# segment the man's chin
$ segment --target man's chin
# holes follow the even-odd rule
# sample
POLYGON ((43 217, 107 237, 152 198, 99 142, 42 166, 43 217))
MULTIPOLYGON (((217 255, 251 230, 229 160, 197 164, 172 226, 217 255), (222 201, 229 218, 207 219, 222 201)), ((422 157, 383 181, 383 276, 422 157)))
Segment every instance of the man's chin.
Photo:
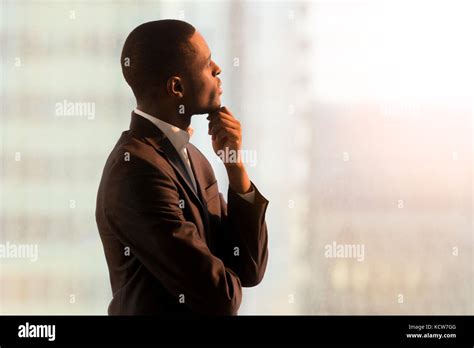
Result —
POLYGON ((193 114, 209 114, 216 111, 220 109, 222 105, 221 104, 220 98, 217 98, 214 103, 210 104, 207 106, 203 107, 193 114))
POLYGON ((219 102, 214 105, 213 106, 208 108, 206 112, 208 114, 212 113, 219 110, 221 108, 221 104, 219 99, 219 102))

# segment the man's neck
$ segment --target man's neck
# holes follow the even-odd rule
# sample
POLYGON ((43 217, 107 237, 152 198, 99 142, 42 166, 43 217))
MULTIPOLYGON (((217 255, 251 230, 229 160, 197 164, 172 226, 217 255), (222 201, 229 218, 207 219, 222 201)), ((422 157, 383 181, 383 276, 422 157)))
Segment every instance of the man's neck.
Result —
POLYGON ((163 121, 173 125, 181 129, 186 131, 189 127, 191 122, 191 116, 177 113, 176 110, 170 111, 172 110, 167 110, 149 107, 138 104, 137 109, 163 121))

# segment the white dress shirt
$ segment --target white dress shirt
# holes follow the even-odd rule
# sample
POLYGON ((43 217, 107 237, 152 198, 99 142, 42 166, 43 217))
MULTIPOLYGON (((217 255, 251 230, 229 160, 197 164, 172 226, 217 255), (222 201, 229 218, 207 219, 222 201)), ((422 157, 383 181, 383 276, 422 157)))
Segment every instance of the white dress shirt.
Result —
MULTIPOLYGON (((186 168, 192 181, 192 183, 197 193, 197 186, 193 171, 190 162, 186 146, 189 142, 190 138, 192 134, 192 128, 190 127, 185 131, 176 126, 175 126, 146 113, 142 111, 135 107, 134 113, 140 116, 145 118, 151 122, 163 132, 170 141, 178 153, 186 168)), ((253 204, 254 200, 255 190, 252 189, 252 191, 244 194, 237 193, 242 197, 249 202, 253 204)))

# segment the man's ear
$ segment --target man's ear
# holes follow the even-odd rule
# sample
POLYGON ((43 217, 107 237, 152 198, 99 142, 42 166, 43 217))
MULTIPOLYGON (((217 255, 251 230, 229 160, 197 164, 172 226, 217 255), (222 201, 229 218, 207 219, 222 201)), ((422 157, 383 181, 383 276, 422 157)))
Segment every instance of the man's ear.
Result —
POLYGON ((177 76, 173 76, 168 79, 167 84, 167 93, 171 96, 182 98, 184 94, 184 86, 183 86, 181 78, 177 76))

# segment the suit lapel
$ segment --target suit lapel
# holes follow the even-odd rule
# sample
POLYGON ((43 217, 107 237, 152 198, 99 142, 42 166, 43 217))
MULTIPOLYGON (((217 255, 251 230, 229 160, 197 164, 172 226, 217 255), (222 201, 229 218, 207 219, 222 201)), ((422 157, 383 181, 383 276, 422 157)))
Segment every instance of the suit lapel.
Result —
POLYGON ((202 186, 204 182, 204 178, 199 161, 195 160, 194 150, 190 151, 188 150, 193 147, 187 146, 189 156, 196 182, 197 189, 199 190, 199 195, 195 190, 188 173, 181 159, 173 146, 166 136, 158 143, 157 142, 159 139, 151 137, 145 138, 158 152, 162 153, 184 182, 198 203, 201 211, 204 228, 204 237, 209 248, 212 248, 209 232, 209 226, 207 205, 204 200, 204 190, 202 186))
POLYGON ((188 144, 186 147, 188 152, 188 154, 191 164, 195 178, 198 191, 203 200, 205 196, 206 197, 204 193, 205 187, 202 186, 205 185, 206 181, 202 166, 201 167, 201 162, 197 160, 197 155, 195 147, 188 144))
MULTIPOLYGON (((207 208, 207 203, 205 200, 206 195, 204 191, 206 187, 202 187, 207 184, 206 176, 203 169, 201 163, 203 162, 198 160, 197 150, 191 143, 186 146, 188 153, 188 155, 195 178, 196 184, 198 191, 203 203, 202 205, 204 214, 203 217, 204 226, 206 231, 209 231, 209 214, 207 208)), ((208 246, 211 251, 212 249, 212 243, 209 232, 207 232, 205 237, 208 246)))
MULTIPOLYGON (((181 176, 186 182, 189 188, 190 188, 196 193, 197 193, 195 189, 188 171, 183 162, 181 158, 174 147, 171 143, 168 138, 165 137, 161 142, 161 148, 173 166, 175 170, 177 170, 181 176)), ((148 139, 149 141, 153 141, 153 139, 148 139)), ((158 146, 154 146, 156 150, 158 146)))
MULTIPOLYGON (((177 177, 181 180, 196 199, 204 210, 204 207, 198 194, 195 190, 188 172, 177 151, 163 132, 148 120, 132 112, 132 118, 130 128, 131 133, 146 140, 156 151, 160 153, 166 158, 177 174, 177 177)), ((198 181, 195 183, 199 187, 198 181)), ((196 182, 198 180, 196 176, 196 182)))
MULTIPOLYGON (((176 150, 165 135, 162 139, 158 139, 153 137, 146 137, 145 139, 159 152, 166 158, 177 173, 179 178, 181 178, 185 185, 200 204, 202 208, 204 208, 201 200, 198 194, 195 190, 190 177, 180 157, 176 150)), ((196 186, 200 187, 199 183, 196 182, 196 186)), ((197 182, 199 180, 195 177, 197 182)))

